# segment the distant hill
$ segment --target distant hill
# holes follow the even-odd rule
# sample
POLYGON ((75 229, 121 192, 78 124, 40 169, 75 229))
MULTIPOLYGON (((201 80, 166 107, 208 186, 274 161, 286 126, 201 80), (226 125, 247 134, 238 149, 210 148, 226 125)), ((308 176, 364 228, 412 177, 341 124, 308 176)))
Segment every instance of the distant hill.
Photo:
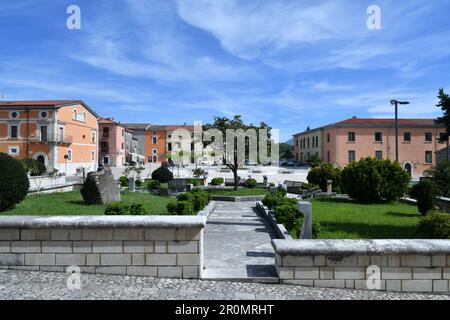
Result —
POLYGON ((291 139, 285 142, 285 143, 290 145, 294 145, 294 139, 291 139))

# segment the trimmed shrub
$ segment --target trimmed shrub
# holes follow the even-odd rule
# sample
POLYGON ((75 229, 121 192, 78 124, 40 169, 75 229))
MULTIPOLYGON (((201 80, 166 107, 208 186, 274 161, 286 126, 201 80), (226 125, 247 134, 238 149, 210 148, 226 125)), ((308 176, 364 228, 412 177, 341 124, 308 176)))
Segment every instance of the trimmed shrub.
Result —
POLYGON ((30 186, 27 174, 21 162, 4 153, 0 153, 0 212, 4 211, 21 202, 26 197, 30 186))
POLYGON ((441 192, 444 197, 450 197, 450 161, 441 161, 433 168, 432 169, 425 172, 425 175, 432 178, 435 183, 439 188, 441 192))
POLYGON ((450 239, 450 215, 446 213, 438 212, 434 212, 424 217, 423 217, 419 223, 419 233, 422 238, 427 239, 450 239))
POLYGON ((172 180, 173 180, 173 175, 171 171, 166 167, 163 167, 163 166, 153 171, 152 176, 152 180, 156 180, 160 182, 161 183, 166 183, 172 180))
POLYGON ((321 166, 323 164, 323 160, 322 160, 316 155, 311 155, 305 162, 313 168, 315 168, 321 166))
POLYGON ((148 213, 145 207, 141 204, 126 204, 122 202, 116 202, 108 205, 104 213, 106 215, 134 215, 132 216, 140 215, 144 215, 148 214, 148 213))
POLYGON ((133 216, 140 215, 147 215, 148 213, 145 207, 141 204, 130 204, 128 208, 129 213, 127 214, 131 215, 135 215, 133 216))
POLYGON ((410 195, 412 198, 417 200, 417 206, 419 211, 423 216, 427 215, 430 211, 434 210, 436 202, 436 198, 440 195, 440 190, 437 186, 432 180, 428 179, 422 179, 421 181, 413 186, 410 191, 410 195))
POLYGON ((105 210, 104 215, 128 215, 129 210, 129 206, 126 204, 122 202, 115 202, 108 205, 105 210))
POLYGON ((187 201, 192 202, 193 200, 193 194, 191 193, 183 193, 178 195, 177 196, 177 200, 180 201, 187 201))
POLYGON ((190 178, 186 180, 187 184, 190 184, 194 186, 200 186, 201 183, 200 180, 192 178, 190 178))
POLYGON ((392 162, 389 160, 379 160, 371 157, 350 163, 342 172, 342 186, 351 198, 359 202, 368 204, 371 203, 377 203, 383 201, 392 201, 402 196, 407 192, 409 183, 411 178, 407 172, 396 162, 392 162))
POLYGON ((263 204, 271 210, 274 210, 276 206, 279 206, 285 204, 292 204, 296 205, 297 201, 298 200, 294 199, 285 198, 286 194, 286 192, 284 189, 280 188, 275 194, 269 194, 264 197, 262 201, 263 204))
POLYGON ((285 203, 275 207, 275 217, 278 223, 283 224, 288 231, 293 229, 294 227, 295 222, 303 216, 301 212, 298 210, 296 205, 289 203, 285 203))
POLYGON ((137 187, 141 187, 143 184, 142 180, 139 180, 139 179, 135 181, 135 186, 137 187))
POLYGON ((209 202, 208 197, 209 196, 204 194, 206 193, 194 193, 192 202, 194 211, 197 212, 202 210, 206 207, 209 202))
POLYGON ((46 168, 44 164, 43 164, 39 161, 32 159, 22 159, 21 162, 26 172, 30 174, 30 176, 41 176, 47 172, 46 168))
POLYGON ((177 201, 176 206, 176 211, 177 215, 192 215, 194 214, 192 202, 186 201, 177 201))
POLYGON ((213 178, 211 182, 211 185, 215 186, 219 186, 223 184, 224 184, 224 178, 220 178, 221 177, 217 178, 213 178))
POLYGON ((170 214, 185 215, 192 215, 205 208, 211 199, 211 195, 207 192, 199 189, 195 189, 187 193, 183 193, 178 195, 176 201, 172 201, 167 205, 167 209, 170 214))
POLYGON ((120 182, 120 186, 123 187, 128 187, 129 185, 129 181, 127 177, 125 176, 121 176, 119 180, 120 182))
POLYGON ((150 180, 147 184, 147 188, 150 190, 156 190, 160 188, 161 187, 161 183, 159 181, 155 180, 150 180))
POLYGON ((310 170, 308 174, 307 179, 309 184, 313 184, 319 186, 323 192, 327 192, 327 181, 332 179, 333 183, 333 191, 340 193, 341 191, 341 176, 342 172, 340 168, 335 168, 329 163, 323 163, 323 164, 310 170))
POLYGON ((167 204, 167 209, 170 214, 175 215, 176 213, 177 205, 177 201, 172 201, 167 204))
POLYGON ((247 179, 245 184, 247 188, 248 188, 252 189, 256 187, 257 183, 258 182, 254 179, 250 178, 251 179, 247 179))

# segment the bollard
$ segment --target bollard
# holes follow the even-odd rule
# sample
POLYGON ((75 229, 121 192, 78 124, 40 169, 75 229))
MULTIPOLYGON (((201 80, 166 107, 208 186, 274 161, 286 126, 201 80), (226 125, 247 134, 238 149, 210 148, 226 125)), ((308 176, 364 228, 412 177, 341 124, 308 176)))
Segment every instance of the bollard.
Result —
POLYGON ((130 177, 129 180, 129 191, 131 192, 135 192, 136 190, 135 179, 134 177, 130 177))
POLYGON ((297 206, 299 211, 304 214, 303 222, 300 234, 299 239, 312 239, 312 204, 309 202, 298 202, 297 206))
POLYGON ((327 180, 327 193, 332 193, 333 191, 332 192, 332 187, 333 181, 331 180, 327 180))

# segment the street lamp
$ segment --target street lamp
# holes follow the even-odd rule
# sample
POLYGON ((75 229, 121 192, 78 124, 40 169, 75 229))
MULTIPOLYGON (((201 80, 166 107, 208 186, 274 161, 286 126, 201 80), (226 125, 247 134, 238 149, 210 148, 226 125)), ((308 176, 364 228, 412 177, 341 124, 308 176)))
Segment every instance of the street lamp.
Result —
POLYGON ((395 106, 395 140, 396 156, 396 160, 398 163, 399 159, 398 142, 398 105, 406 105, 410 104, 410 102, 404 101, 398 101, 394 99, 390 101, 391 105, 395 106))

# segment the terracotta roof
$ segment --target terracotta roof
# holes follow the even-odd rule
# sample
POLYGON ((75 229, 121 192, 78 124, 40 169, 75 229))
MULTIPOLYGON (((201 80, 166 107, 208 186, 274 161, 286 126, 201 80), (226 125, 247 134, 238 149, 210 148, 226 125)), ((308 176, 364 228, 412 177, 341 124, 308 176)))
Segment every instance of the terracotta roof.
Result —
MULTIPOLYGON (((386 119, 364 118, 352 118, 341 121, 330 125, 372 125, 376 126, 381 125, 395 125, 395 119, 386 119)), ((435 126, 434 119, 398 119, 398 124, 402 126, 435 126)))
POLYGON ((1 107, 10 106, 57 106, 69 104, 73 104, 84 103, 80 100, 44 100, 40 101, 0 101, 0 105, 1 107))

